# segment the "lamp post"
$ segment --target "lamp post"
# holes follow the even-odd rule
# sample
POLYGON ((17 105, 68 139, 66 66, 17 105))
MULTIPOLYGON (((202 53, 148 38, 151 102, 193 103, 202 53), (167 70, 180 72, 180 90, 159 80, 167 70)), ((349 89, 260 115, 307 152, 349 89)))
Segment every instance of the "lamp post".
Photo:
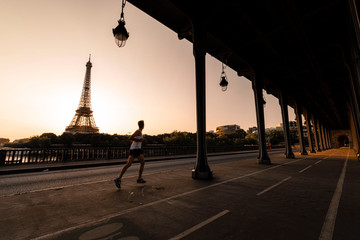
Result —
POLYGON ((127 31, 125 27, 124 12, 123 12, 126 2, 126 0, 122 0, 122 9, 121 13, 120 18, 118 21, 118 25, 116 28, 112 29, 114 37, 115 37, 115 41, 118 47, 124 47, 126 43, 126 41, 129 37, 129 33, 127 31))
POLYGON ((226 75, 224 70, 225 68, 224 63, 222 63, 222 71, 220 79, 220 83, 219 84, 221 87, 222 91, 226 91, 227 89, 228 83, 226 75))

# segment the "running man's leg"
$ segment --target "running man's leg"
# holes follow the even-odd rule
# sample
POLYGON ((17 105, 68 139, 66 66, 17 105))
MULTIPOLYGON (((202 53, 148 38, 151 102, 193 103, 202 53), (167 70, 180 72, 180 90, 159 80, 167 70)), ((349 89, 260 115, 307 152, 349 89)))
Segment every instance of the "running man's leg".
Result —
POLYGON ((142 178, 142 174, 144 169, 145 161, 143 153, 142 155, 141 153, 138 157, 138 159, 140 164, 139 171, 139 178, 142 178))
POLYGON ((122 168, 119 176, 120 180, 126 171, 132 164, 134 160, 134 158, 131 154, 128 158, 128 160, 126 164, 122 167, 122 168))

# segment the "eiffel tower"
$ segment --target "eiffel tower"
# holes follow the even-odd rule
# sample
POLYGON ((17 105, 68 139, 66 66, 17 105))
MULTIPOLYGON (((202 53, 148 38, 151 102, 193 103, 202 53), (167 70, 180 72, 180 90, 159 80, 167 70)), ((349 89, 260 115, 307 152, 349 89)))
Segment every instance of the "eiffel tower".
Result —
POLYGON ((81 98, 80 97, 80 102, 75 114, 69 126, 66 127, 65 132, 76 134, 74 133, 98 133, 99 129, 96 125, 94 119, 91 108, 91 73, 92 63, 90 62, 91 54, 89 60, 86 65, 86 71, 81 98))

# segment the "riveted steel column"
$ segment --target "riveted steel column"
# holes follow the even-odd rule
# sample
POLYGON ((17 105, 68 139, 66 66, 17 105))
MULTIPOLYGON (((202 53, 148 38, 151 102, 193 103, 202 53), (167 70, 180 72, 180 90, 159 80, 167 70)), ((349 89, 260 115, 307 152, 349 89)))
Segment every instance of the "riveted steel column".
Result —
POLYGON ((324 145, 326 150, 329 149, 328 146, 328 144, 326 136, 326 129, 324 125, 324 124, 321 125, 322 129, 322 133, 323 135, 324 145))
POLYGON ((326 130, 326 135, 328 147, 328 149, 331 149, 331 143, 329 135, 329 131, 327 127, 326 130))
POLYGON ((321 135, 323 150, 327 150, 326 143, 324 136, 324 130, 323 123, 319 123, 319 126, 321 135))
POLYGON ((305 113, 305 118, 307 127, 308 137, 308 141, 309 145, 310 153, 314 153, 316 152, 314 146, 312 128, 310 120, 310 115, 308 110, 306 110, 305 113))
POLYGON ((206 99, 205 92, 206 94, 205 81, 205 66, 206 44, 206 32, 204 26, 201 22, 193 22, 193 52, 195 60, 196 84, 196 105, 197 127, 197 155, 195 167, 192 171, 192 177, 196 179, 208 179, 212 178, 212 172, 209 167, 207 159, 206 138, 206 99))
POLYGON ((327 134, 329 145, 329 149, 333 148, 332 147, 331 136, 331 130, 327 130, 327 134))
MULTIPOLYGON (((352 47, 353 49, 351 52, 354 54, 353 59, 355 67, 354 73, 350 80, 351 87, 350 88, 351 92, 350 93, 350 105, 352 112, 355 134, 354 134, 357 139, 357 157, 360 162, 360 49, 360 24, 359 17, 360 15, 358 11, 359 9, 358 1, 354 0, 350 0, 350 7, 352 20, 355 32, 356 39, 354 42, 352 47)), ((351 72, 349 75, 351 76, 351 72)), ((356 149, 356 147, 353 148, 356 149)))
POLYGON ((326 150, 325 145, 324 147, 324 142, 322 128, 322 124, 319 120, 318 122, 318 124, 319 138, 321 147, 323 151, 326 150))
POLYGON ((313 117, 315 116, 310 117, 312 118, 314 133, 315 144, 316 150, 317 152, 321 152, 321 148, 319 144, 319 138, 317 126, 317 120, 313 117))
POLYGON ((327 136, 326 132, 326 128, 323 124, 323 132, 325 145, 326 149, 329 149, 327 136))
POLYGON ((264 112, 264 107, 263 109, 264 102, 262 90, 262 84, 260 80, 262 80, 255 77, 253 75, 252 80, 252 86, 254 93, 256 109, 257 125, 258 129, 259 143, 259 150, 258 163, 261 164, 271 164, 271 162, 267 152, 266 145, 265 131, 264 112))
POLYGON ((281 108, 282 117, 284 134, 285 146, 285 157, 288 158, 295 158, 295 156, 292 150, 290 140, 289 119, 288 121, 288 106, 286 97, 285 97, 283 92, 280 93, 279 101, 281 108))
POLYGON ((299 104, 295 104, 295 112, 297 123, 297 128, 299 137, 300 151, 301 155, 306 155, 308 154, 305 147, 304 136, 303 132, 303 128, 301 114, 301 108, 297 105, 299 104))

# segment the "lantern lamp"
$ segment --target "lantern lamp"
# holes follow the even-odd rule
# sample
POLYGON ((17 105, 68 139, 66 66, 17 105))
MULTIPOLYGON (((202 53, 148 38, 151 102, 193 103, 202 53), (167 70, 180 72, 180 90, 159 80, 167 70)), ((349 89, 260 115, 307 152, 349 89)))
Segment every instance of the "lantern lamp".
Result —
POLYGON ((221 87, 222 91, 226 91, 227 89, 228 83, 226 75, 224 70, 225 68, 224 63, 222 63, 222 71, 220 79, 220 83, 219 84, 221 87))
POLYGON ((118 25, 116 28, 112 29, 114 37, 115 37, 115 41, 118 47, 124 47, 128 38, 129 38, 129 34, 126 29, 125 27, 124 12, 123 12, 126 2, 126 0, 122 0, 122 9, 120 18, 118 21, 118 25))

